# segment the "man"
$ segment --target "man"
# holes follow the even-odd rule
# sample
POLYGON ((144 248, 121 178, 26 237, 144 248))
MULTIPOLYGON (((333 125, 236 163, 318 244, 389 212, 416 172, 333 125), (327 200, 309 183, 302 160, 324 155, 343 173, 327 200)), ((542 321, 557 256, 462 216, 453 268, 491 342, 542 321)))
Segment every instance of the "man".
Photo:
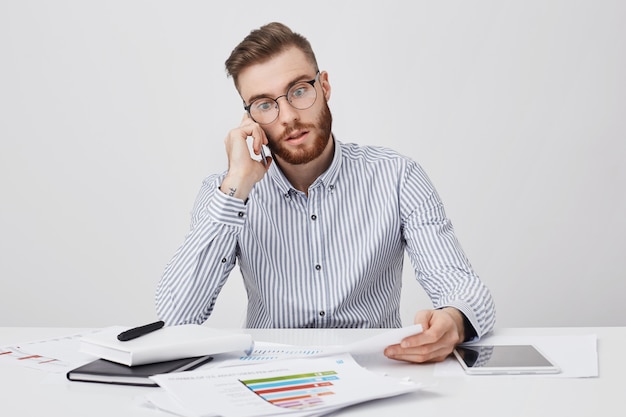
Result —
POLYGON ((238 260, 248 295, 247 327, 401 327, 399 308, 404 250, 408 251, 418 279, 436 309, 418 311, 414 321, 423 325, 424 331, 384 350, 389 358, 414 362, 440 361, 447 357, 458 343, 481 336, 493 328, 495 313, 490 292, 477 277, 459 246, 435 189, 417 163, 389 149, 342 143, 331 134, 332 118, 327 104, 331 91, 328 73, 320 71, 308 40, 279 23, 271 23, 251 32, 233 51, 225 65, 242 99, 246 111, 239 126, 230 131, 224 142, 228 159, 228 172, 209 176, 204 181, 195 204, 189 234, 165 270, 156 295, 158 315, 168 324, 203 323, 211 313, 218 293, 238 260), (245 139, 252 136, 252 148, 261 161, 252 158, 245 139), (268 145, 272 156, 264 156, 261 145, 268 145))

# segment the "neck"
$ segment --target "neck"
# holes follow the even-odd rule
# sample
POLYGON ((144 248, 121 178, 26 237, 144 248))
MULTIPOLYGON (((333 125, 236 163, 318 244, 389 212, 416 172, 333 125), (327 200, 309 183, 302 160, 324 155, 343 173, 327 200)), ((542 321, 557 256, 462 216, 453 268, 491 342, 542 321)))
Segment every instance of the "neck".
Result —
POLYGON ((319 176, 326 171, 332 162, 334 151, 334 138, 331 136, 330 140, 322 153, 315 159, 305 164, 292 165, 276 157, 276 162, 285 176, 295 189, 303 192, 308 196, 308 189, 319 176))

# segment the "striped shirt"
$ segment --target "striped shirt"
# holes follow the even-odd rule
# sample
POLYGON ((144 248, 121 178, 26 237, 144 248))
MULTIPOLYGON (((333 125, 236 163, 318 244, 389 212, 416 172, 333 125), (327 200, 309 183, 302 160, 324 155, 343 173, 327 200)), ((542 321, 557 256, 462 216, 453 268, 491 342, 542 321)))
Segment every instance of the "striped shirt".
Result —
POLYGON ((417 279, 437 308, 452 306, 463 312, 479 336, 492 329, 495 319, 494 305, 489 291, 472 269, 458 242, 436 191, 422 168, 414 161, 387 148, 344 144, 335 140, 335 154, 330 167, 310 187, 307 195, 293 188, 276 164, 272 164, 264 178, 255 185, 246 202, 222 193, 219 187, 226 173, 209 176, 203 182, 192 213, 191 228, 183 243, 166 267, 156 292, 157 315, 169 325, 204 322, 211 313, 221 288, 238 261, 248 295, 247 328, 359 327, 388 328, 402 326, 399 310, 405 249, 416 272, 417 279))

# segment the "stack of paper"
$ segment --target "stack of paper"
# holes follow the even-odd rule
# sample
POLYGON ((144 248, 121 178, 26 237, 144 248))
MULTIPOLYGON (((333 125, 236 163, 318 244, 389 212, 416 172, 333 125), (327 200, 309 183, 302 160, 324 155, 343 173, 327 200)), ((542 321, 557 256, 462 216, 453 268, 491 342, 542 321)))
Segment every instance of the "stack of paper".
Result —
POLYGON ((149 394, 148 399, 152 406, 182 416, 214 416, 229 417, 272 416, 283 415, 291 417, 320 416, 341 408, 362 402, 405 394, 419 390, 422 386, 411 381, 380 375, 367 370, 358 365, 350 354, 380 353, 383 347, 400 342, 404 337, 422 332, 420 324, 390 331, 346 346, 305 347, 269 344, 261 342, 249 356, 220 355, 210 368, 178 374, 157 375, 150 378, 165 390, 149 394))
POLYGON ((412 382, 377 374, 360 367, 349 354, 338 354, 331 356, 277 361, 248 366, 236 366, 194 371, 178 374, 157 375, 151 378, 168 394, 153 393, 148 397, 152 404, 160 409, 183 416, 212 416, 235 417, 270 416, 318 416, 357 403, 400 395, 419 390, 422 386, 412 382))

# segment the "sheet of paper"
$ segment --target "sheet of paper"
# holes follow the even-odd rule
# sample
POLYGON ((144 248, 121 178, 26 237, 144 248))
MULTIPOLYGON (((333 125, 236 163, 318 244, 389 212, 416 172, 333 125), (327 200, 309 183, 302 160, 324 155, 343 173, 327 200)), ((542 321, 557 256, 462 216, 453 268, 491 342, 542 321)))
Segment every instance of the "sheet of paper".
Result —
POLYGON ((57 373, 64 373, 78 366, 96 359, 94 356, 81 353, 78 349, 81 337, 86 334, 93 332, 91 330, 83 333, 69 335, 43 340, 27 342, 9 346, 0 347, 0 362, 7 363, 37 369, 48 372, 57 373))
POLYGON ((289 360, 238 367, 218 368, 174 374, 159 375, 152 378, 192 415, 218 414, 225 417, 239 417, 293 415, 316 415, 361 402, 413 392, 422 388, 419 384, 377 374, 360 367, 348 353, 341 355, 289 360))
POLYGON ((279 360, 302 358, 308 358, 333 355, 344 353, 350 353, 361 358, 371 354, 381 355, 385 347, 398 343, 405 337, 423 332, 421 325, 414 325, 406 327, 388 330, 378 335, 345 345, 321 346, 308 346, 288 345, 259 341, 255 342, 255 346, 250 355, 243 355, 236 353, 231 353, 215 355, 213 361, 207 365, 210 367, 220 367, 242 365, 279 360))
MULTIPOLYGON (((145 402, 138 404, 141 407, 163 411, 179 416, 194 416, 194 414, 182 405, 174 398, 166 392, 162 390, 156 390, 144 396, 145 402)), ((201 417, 221 417, 214 413, 206 413, 201 417)))
POLYGON ((250 355, 240 355, 239 360, 245 363, 255 363, 273 360, 277 360, 312 357, 324 354, 329 351, 328 348, 321 346, 313 346, 309 347, 305 346, 295 346, 264 342, 255 342, 255 347, 250 355))
MULTIPOLYGON (((137 405, 143 408, 155 409, 179 416, 184 417, 198 417, 198 416, 184 407, 175 399, 165 391, 161 390, 157 390, 146 395, 143 402, 137 405)), ((312 417, 326 415, 328 413, 313 413, 310 411, 306 411, 302 412, 289 414, 289 417, 312 417)), ((202 414, 202 417, 223 417, 214 413, 213 413, 202 414)))
MULTIPOLYGON (((515 377, 565 378, 598 377, 597 335, 559 335, 557 336, 487 336, 475 345, 501 344, 505 345, 520 344, 533 344, 562 369, 559 374, 542 375, 511 375, 503 376, 508 378, 515 377)), ((447 376, 467 376, 454 358, 448 358, 447 360, 436 365, 434 375, 438 377, 447 376)), ((472 376, 476 378, 483 378, 486 376, 472 376)), ((488 376, 492 377, 503 377, 501 376, 488 376)))
POLYGON ((338 349, 354 354, 365 354, 382 352, 387 346, 400 343, 405 338, 409 336, 421 333, 424 330, 420 324, 417 324, 395 329, 391 329, 372 337, 368 338, 340 347, 338 349))

